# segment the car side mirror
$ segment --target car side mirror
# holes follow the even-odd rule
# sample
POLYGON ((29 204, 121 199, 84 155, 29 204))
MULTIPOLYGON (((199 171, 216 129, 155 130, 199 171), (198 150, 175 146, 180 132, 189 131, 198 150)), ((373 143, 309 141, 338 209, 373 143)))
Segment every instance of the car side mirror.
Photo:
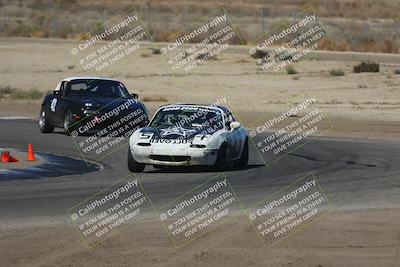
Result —
POLYGON ((131 95, 133 99, 138 99, 139 96, 137 95, 139 94, 133 93, 131 94, 129 95, 131 95))
POLYGON ((54 90, 53 93, 53 95, 58 96, 62 95, 61 94, 61 91, 59 90, 54 90))
POLYGON ((240 122, 235 121, 230 123, 230 128, 233 130, 237 129, 241 126, 240 122))

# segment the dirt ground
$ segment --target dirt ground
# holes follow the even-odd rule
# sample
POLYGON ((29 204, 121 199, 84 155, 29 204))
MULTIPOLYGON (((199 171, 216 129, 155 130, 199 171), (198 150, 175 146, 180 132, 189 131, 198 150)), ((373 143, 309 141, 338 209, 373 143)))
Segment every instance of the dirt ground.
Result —
POLYGON ((399 230, 400 210, 388 210, 368 211, 338 212, 330 214, 270 248, 264 248, 245 217, 233 217, 222 227, 217 228, 180 249, 176 250, 159 221, 138 222, 129 226, 109 239, 90 249, 86 248, 72 224, 60 222, 52 223, 29 223, 36 226, 23 226, 15 225, 11 228, 2 229, 0 237, 4 245, 0 253, 0 266, 99 266, 99 263, 110 266, 300 266, 313 266, 317 267, 338 266, 399 266, 400 262, 399 254, 400 242, 399 230))

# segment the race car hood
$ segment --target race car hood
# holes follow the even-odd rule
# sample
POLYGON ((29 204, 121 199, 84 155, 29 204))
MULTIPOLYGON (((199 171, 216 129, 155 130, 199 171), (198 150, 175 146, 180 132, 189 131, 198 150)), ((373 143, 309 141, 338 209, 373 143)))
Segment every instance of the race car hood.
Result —
POLYGON ((187 141, 192 140, 196 137, 197 138, 205 138, 206 136, 210 136, 219 129, 214 129, 210 127, 204 128, 189 128, 179 127, 173 126, 175 127, 156 128, 152 127, 146 127, 141 129, 138 136, 151 136, 151 140, 163 140, 161 139, 170 140, 185 140, 187 141))
POLYGON ((107 110, 111 110, 118 107, 119 106, 129 102, 131 108, 141 108, 144 106, 138 101, 133 99, 119 98, 74 98, 73 100, 82 107, 88 109, 94 110, 98 110, 104 108, 107 110))

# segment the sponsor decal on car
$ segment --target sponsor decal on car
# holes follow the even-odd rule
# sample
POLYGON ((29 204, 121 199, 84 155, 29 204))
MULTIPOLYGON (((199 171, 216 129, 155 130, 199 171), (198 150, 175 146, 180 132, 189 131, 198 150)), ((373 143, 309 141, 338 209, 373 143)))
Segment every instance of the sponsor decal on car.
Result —
POLYGON ((193 139, 162 139, 162 138, 160 139, 156 138, 158 139, 153 139, 149 142, 154 143, 158 143, 163 144, 161 143, 172 144, 183 144, 192 143, 193 139))

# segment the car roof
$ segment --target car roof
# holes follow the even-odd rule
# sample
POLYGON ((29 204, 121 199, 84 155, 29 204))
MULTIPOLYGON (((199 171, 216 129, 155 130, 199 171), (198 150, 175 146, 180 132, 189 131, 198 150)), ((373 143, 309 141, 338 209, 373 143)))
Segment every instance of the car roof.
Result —
POLYGON ((81 77, 67 77, 62 80, 63 81, 68 81, 84 79, 85 81, 85 79, 90 80, 107 80, 121 82, 119 81, 111 78, 97 77, 91 77, 83 76, 81 77))

